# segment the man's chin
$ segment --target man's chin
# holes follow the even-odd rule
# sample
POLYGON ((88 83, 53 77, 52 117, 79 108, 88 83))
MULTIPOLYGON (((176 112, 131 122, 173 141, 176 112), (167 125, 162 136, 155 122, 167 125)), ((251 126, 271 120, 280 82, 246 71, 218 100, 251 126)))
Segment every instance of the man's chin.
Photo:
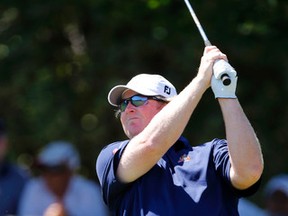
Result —
POLYGON ((127 131, 126 134, 129 139, 131 139, 139 134, 141 131, 137 131, 133 130, 134 131, 129 130, 131 131, 127 131))

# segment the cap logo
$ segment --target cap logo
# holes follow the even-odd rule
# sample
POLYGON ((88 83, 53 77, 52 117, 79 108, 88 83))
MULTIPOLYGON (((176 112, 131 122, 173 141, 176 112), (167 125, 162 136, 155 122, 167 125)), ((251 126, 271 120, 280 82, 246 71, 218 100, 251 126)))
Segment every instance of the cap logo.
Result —
POLYGON ((164 87, 164 93, 168 94, 169 96, 171 93, 171 88, 166 85, 164 87))

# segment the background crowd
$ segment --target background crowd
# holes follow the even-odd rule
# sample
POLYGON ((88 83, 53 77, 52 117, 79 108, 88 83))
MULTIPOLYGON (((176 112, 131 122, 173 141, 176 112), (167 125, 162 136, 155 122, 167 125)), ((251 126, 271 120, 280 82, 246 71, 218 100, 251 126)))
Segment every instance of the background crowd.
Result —
POLYGON ((92 216, 101 215, 106 216, 109 212, 102 199, 101 192, 99 185, 94 181, 89 180, 81 175, 77 174, 77 170, 81 165, 81 160, 78 152, 75 148, 72 143, 61 140, 53 141, 47 144, 35 157, 35 162, 32 170, 28 170, 10 161, 7 157, 9 150, 9 141, 4 121, 1 118, 0 125, 0 216, 13 215, 26 216, 30 215, 41 216, 66 216, 70 215, 79 216, 83 215, 92 216))

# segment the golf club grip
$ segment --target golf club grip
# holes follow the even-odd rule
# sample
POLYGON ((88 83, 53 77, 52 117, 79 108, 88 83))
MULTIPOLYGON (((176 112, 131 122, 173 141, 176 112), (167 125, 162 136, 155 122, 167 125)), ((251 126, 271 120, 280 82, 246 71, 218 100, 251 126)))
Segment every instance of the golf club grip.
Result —
POLYGON ((221 80, 223 84, 223 85, 227 86, 230 85, 231 81, 231 80, 228 74, 224 73, 226 74, 224 74, 221 76, 221 80))
POLYGON ((223 59, 218 59, 214 62, 213 69, 213 73, 216 79, 217 79, 221 80, 224 86, 227 86, 231 84, 233 76, 237 76, 235 75, 237 74, 235 70, 228 62, 223 59))

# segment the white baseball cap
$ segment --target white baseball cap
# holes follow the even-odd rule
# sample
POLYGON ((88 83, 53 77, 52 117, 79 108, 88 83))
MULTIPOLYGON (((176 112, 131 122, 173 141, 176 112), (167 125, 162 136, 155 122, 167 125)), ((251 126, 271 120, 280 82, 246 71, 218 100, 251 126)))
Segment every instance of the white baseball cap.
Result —
POLYGON ((38 157, 38 161, 40 165, 49 166, 51 167, 65 164, 69 169, 73 170, 77 169, 80 165, 80 158, 78 153, 71 143, 66 141, 57 140, 57 141, 50 142, 47 146, 45 146, 43 150, 39 153, 38 157))
POLYGON ((142 95, 149 96, 160 96, 168 100, 172 98, 177 95, 177 92, 175 86, 162 76, 157 74, 140 74, 135 76, 125 85, 118 85, 112 88, 109 93, 108 96, 108 101, 111 105, 116 106, 118 105, 122 97, 123 93, 127 90, 132 90, 142 95))

